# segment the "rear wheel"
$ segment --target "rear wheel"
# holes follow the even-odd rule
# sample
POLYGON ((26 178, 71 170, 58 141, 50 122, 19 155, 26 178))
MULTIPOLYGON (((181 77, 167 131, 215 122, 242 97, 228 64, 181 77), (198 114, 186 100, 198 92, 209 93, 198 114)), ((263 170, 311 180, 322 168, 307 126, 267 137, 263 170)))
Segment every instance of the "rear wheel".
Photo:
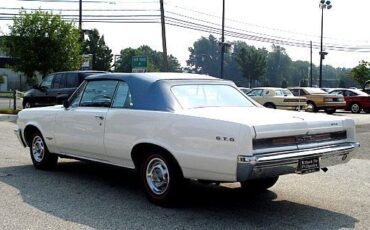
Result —
POLYGON ((33 164, 35 168, 40 169, 46 170, 47 169, 51 169, 55 167, 57 163, 58 157, 58 156, 49 152, 47 147, 42 136, 39 132, 35 132, 32 136, 30 142, 30 153, 33 164))
POLYGON ((264 107, 274 109, 276 109, 276 106, 272 103, 266 103, 265 102, 264 107))
POLYGON ((146 155, 141 163, 140 170, 141 182, 147 197, 152 203, 162 206, 169 206, 173 205, 177 198, 179 194, 183 184, 184 179, 182 175, 181 171, 178 165, 175 160, 167 155, 160 152, 154 152, 146 155))
POLYGON ((308 100, 307 105, 306 111, 309 112, 317 112, 318 110, 314 102, 310 101, 309 102, 308 100))
POLYGON ((355 103, 354 102, 351 106, 351 108, 350 108, 352 113, 360 113, 361 109, 361 106, 359 104, 355 103))
POLYGON ((332 108, 329 108, 325 109, 325 112, 328 114, 332 114, 336 112, 336 109, 332 108))
POLYGON ((242 189, 249 191, 264 191, 275 185, 279 178, 279 176, 275 177, 265 178, 260 179, 248 180, 244 182, 241 182, 241 185, 242 189))

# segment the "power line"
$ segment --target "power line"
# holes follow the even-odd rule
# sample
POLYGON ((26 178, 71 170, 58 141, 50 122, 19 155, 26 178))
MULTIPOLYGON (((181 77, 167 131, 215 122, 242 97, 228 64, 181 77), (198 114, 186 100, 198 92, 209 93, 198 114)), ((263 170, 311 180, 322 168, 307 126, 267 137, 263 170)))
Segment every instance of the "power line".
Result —
MULTIPOLYGON (((20 11, 18 10, 33 11, 39 11, 37 10, 44 11, 68 11, 77 12, 80 10, 76 9, 69 9, 71 8, 66 9, 58 8, 59 9, 43 8, 18 8, 4 7, 0 7, 0 10, 13 10, 20 11)), ((121 9, 84 9, 84 11, 93 12, 106 12, 123 11, 121 12, 130 11, 138 11, 136 12, 145 11, 151 11, 155 12, 158 11, 159 13, 159 9, 131 9, 123 8, 121 9)))
MULTIPOLYGON (((240 24, 256 27, 258 28, 270 30, 280 32, 291 34, 293 34, 306 37, 316 38, 320 38, 320 35, 315 35, 303 33, 301 33, 294 31, 279 29, 266 26, 262 25, 259 25, 251 23, 247 23, 247 22, 234 19, 230 18, 226 18, 227 21, 234 22, 240 24)), ((172 7, 192 12, 197 14, 206 16, 220 20, 221 18, 219 15, 211 14, 181 6, 177 5, 167 2, 166 5, 172 6, 172 7)), ((346 41, 346 40, 329 37, 324 37, 327 39, 339 41, 346 41)))
MULTIPOLYGON (((242 39, 251 40, 262 42, 274 43, 275 44, 307 48, 311 44, 303 42, 291 42, 291 41, 275 39, 266 37, 254 36, 249 34, 234 32, 235 31, 225 30, 225 34, 231 37, 242 39)), ((209 26, 177 19, 168 17, 167 24, 174 26, 205 32, 211 33, 222 34, 219 28, 209 26)), ((352 47, 336 46, 326 46, 327 49, 339 51, 358 52, 370 52, 370 48, 365 47, 365 48, 352 47)), ((317 45, 314 47, 318 48, 317 45)))
MULTIPOLYGON (((310 47, 309 41, 294 39, 255 32, 229 26, 225 32, 226 35, 231 37, 248 40, 271 43, 296 47, 302 47, 306 48, 310 47)), ((94 14, 84 15, 84 18, 83 22, 110 23, 159 23, 159 14, 130 14, 122 15, 102 14, 96 15, 94 14)), ((166 12, 175 16, 174 17, 166 16, 167 24, 178 27, 194 30, 210 33, 220 34, 221 32, 219 24, 188 16, 170 11, 166 12), (176 16, 182 17, 182 19, 177 17, 176 16)), ((370 52, 370 47, 366 47, 356 46, 356 47, 337 44, 326 43, 326 49, 332 50, 352 52, 362 52, 366 53, 370 52)), ((11 20, 14 18, 6 16, 19 16, 19 13, 0 13, 0 20, 11 20)), ((59 14, 65 20, 74 22, 78 16, 77 14, 59 14)), ((10 8, 2 7, 0 9, 11 10, 16 8, 10 8)), ((318 44, 316 43, 312 46, 318 50, 318 44)))

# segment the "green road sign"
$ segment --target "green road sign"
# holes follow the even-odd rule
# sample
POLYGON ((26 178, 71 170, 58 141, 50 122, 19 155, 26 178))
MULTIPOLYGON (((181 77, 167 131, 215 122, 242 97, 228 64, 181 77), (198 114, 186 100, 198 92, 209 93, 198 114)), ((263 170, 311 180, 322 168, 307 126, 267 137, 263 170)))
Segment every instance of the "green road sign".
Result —
POLYGON ((146 56, 133 56, 132 59, 132 69, 146 69, 148 65, 148 57, 146 56))

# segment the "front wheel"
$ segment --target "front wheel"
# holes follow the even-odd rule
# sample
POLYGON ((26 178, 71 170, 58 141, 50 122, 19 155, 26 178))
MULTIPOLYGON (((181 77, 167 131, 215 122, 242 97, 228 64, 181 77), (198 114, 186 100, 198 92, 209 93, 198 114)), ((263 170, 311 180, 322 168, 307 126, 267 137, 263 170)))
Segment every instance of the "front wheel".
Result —
POLYGON ((252 191, 258 191, 256 192, 264 191, 275 185, 278 180, 279 176, 275 177, 265 178, 260 179, 246 180, 248 181, 240 182, 240 183, 243 190, 252 191))
POLYGON ((58 157, 58 156, 49 152, 42 136, 39 132, 35 132, 32 136, 30 146, 30 153, 33 164, 35 168, 40 169, 46 170, 47 169, 51 169, 55 167, 57 163, 58 157))
POLYGON ((23 108, 25 109, 29 108, 34 107, 32 103, 29 101, 25 101, 23 104, 23 108))
POLYGON ((181 187, 184 180, 180 169, 178 165, 175 160, 170 157, 166 154, 160 153, 149 153, 144 159, 141 164, 140 171, 141 181, 144 188, 145 193, 147 197, 152 203, 162 206, 172 206, 180 192, 181 187))

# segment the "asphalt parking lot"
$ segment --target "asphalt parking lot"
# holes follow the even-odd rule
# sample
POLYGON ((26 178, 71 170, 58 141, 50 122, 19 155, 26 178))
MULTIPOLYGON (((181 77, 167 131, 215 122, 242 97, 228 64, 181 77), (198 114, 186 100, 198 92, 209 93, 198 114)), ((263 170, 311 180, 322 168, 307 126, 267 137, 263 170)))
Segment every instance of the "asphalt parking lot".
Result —
POLYGON ((336 116, 350 115, 357 122, 357 136, 362 146, 355 158, 347 164, 333 167, 326 173, 321 172, 305 175, 290 175, 281 177, 278 182, 270 191, 260 194, 248 194, 241 191, 237 183, 208 186, 193 183, 186 189, 184 199, 177 208, 161 208, 149 203, 140 188, 135 172, 119 168, 70 160, 61 160, 55 171, 42 171, 33 169, 28 150, 21 147, 13 133, 16 124, 9 122, 0 122, 0 229, 248 229, 252 228, 291 229, 370 229, 370 114, 354 114, 339 112, 336 116))

